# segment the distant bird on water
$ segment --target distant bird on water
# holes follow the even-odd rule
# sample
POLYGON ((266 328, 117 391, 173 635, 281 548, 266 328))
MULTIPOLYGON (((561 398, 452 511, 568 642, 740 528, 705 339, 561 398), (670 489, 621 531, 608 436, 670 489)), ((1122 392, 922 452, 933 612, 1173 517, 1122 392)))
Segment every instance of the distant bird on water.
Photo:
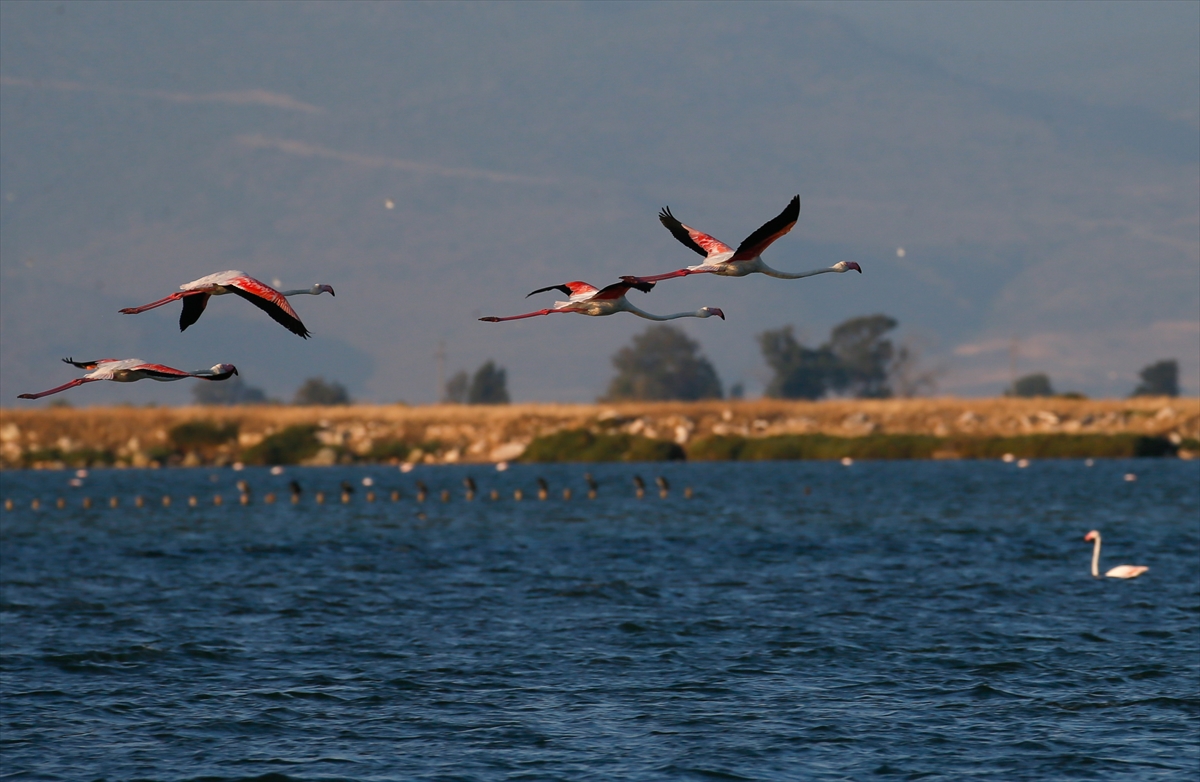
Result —
MULTIPOLYGON (((1148 566, 1119 565, 1110 569, 1105 573, 1105 577, 1125 579, 1134 578, 1149 570, 1148 566)), ((1094 541, 1093 553, 1091 567, 1091 573, 1093 577, 1099 577, 1099 561, 1101 546, 1101 535, 1099 531, 1092 530, 1085 536, 1084 541, 1094 541)))
POLYGON ((780 214, 760 227, 742 242, 736 250, 709 235, 681 223, 666 206, 659 214, 660 222, 682 243, 705 258, 704 263, 663 274, 632 278, 642 281, 651 282, 693 274, 708 273, 739 278, 756 272, 782 279, 797 279, 823 273, 843 273, 851 269, 862 273, 860 265, 850 261, 842 261, 830 267, 799 273, 786 273, 767 266, 760 256, 771 244, 789 232, 797 222, 800 209, 800 200, 798 194, 780 214))
POLYGON ((278 291, 241 271, 229 270, 209 275, 180 286, 180 291, 149 304, 120 310, 122 314, 137 314, 182 299, 183 305, 179 323, 181 332, 200 319, 211 296, 233 293, 247 300, 264 311, 273 319, 295 334, 307 339, 311 335, 285 297, 296 295, 318 295, 325 292, 335 296, 333 288, 325 284, 315 284, 308 288, 285 291, 278 291))
POLYGON ((507 321, 558 313, 575 313, 592 316, 604 316, 622 312, 628 312, 648 320, 663 321, 687 317, 706 318, 716 315, 724 321, 725 317, 721 308, 705 307, 693 312, 684 312, 667 315, 655 315, 641 310, 627 300, 626 295, 631 288, 648 293, 654 286, 654 282, 641 280, 631 277, 623 277, 622 281, 599 289, 585 282, 575 281, 536 290, 526 296, 553 290, 558 290, 569 296, 569 301, 556 301, 554 307, 520 315, 504 317, 483 317, 478 320, 489 322, 507 321))
POLYGON ((140 359, 115 359, 109 358, 83 362, 77 362, 70 358, 64 358, 63 361, 81 369, 92 370, 82 378, 78 378, 58 387, 34 394, 22 394, 17 398, 26 399, 36 399, 60 392, 80 385, 101 380, 109 380, 117 382, 132 382, 144 379, 150 379, 162 382, 173 381, 191 377, 215 381, 225 380, 239 373, 233 364, 218 364, 207 370, 188 372, 159 364, 146 363, 140 359))

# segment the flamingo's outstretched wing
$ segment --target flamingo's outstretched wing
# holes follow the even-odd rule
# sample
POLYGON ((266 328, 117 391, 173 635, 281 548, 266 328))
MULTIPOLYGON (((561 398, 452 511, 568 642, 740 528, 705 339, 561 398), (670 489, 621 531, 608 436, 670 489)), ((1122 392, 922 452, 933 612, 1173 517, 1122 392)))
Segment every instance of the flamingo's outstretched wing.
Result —
POLYGON ((707 257, 718 254, 732 252, 732 248, 709 235, 682 223, 673 215, 668 207, 664 207, 659 215, 660 222, 670 231, 675 238, 698 254, 707 257))
POLYGON ((766 223, 754 232, 741 243, 728 262, 733 262, 752 259, 757 257, 775 241, 790 231, 798 220, 800 208, 800 200, 797 194, 779 215, 766 223))
POLYGON ((525 296, 527 298, 538 293, 545 292, 552 290, 557 290, 562 292, 572 299, 582 298, 586 298, 595 293, 598 289, 588 283, 580 281, 572 281, 559 285, 550 286, 533 291, 525 296))
POLYGON ((194 374, 188 372, 164 365, 147 363, 133 367, 130 369, 148 378, 159 380, 176 380, 192 376, 194 374))
POLYGON ((656 286, 654 282, 631 276, 623 276, 622 281, 607 286, 599 290, 592 298, 596 300, 615 300, 625 295, 629 290, 634 289, 644 292, 650 292, 656 286))
POLYGON ((113 362, 118 360, 109 358, 90 361, 78 362, 69 357, 61 359, 63 362, 70 364, 80 369, 93 370, 97 369, 100 364, 113 362))
POLYGON ((247 275, 243 275, 229 281, 226 286, 236 294, 247 300, 265 312, 274 320, 292 332, 306 339, 311 336, 285 297, 273 288, 247 275))
POLYGON ((208 302, 212 295, 205 292, 198 294, 184 297, 179 323, 181 333, 196 322, 204 311, 208 302))

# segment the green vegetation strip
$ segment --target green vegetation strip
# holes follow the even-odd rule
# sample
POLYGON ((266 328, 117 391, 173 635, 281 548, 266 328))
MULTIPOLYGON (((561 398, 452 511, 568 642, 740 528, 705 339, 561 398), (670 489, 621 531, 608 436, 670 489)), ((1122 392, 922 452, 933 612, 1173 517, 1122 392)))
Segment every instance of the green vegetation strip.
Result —
POLYGON ((835 460, 844 458, 865 459, 929 459, 938 458, 993 459, 1009 454, 1016 458, 1115 458, 1175 456, 1178 448, 1165 438, 1130 435, 1033 435, 1014 437, 973 438, 946 438, 924 435, 876 435, 854 438, 846 438, 823 435, 783 435, 760 438, 716 436, 694 440, 685 450, 672 442, 624 434, 598 434, 582 429, 562 431, 533 441, 521 459, 527 462, 663 461, 687 458, 694 461, 835 460))

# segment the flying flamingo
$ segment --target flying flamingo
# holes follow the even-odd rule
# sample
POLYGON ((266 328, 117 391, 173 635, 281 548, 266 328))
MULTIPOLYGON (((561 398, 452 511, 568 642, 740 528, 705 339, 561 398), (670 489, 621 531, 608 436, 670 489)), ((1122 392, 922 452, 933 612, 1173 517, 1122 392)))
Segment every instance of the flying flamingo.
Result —
MULTIPOLYGON (((1148 566, 1119 565, 1112 568, 1105 573, 1106 577, 1125 579, 1134 578, 1149 570, 1148 566)), ((1094 541, 1094 545, 1091 568, 1092 577, 1099 577, 1099 561, 1101 545, 1101 535, 1099 531, 1093 530, 1085 535, 1084 541, 1094 541)))
POLYGON ((656 281, 693 274, 708 273, 739 278, 756 272, 782 279, 797 279, 823 273, 843 273, 851 269, 862 273, 861 267, 856 262, 842 261, 830 267, 799 273, 786 273, 770 268, 760 256, 772 243, 790 231, 797 222, 800 209, 800 200, 798 194, 781 213, 754 232, 741 243, 736 251, 713 237, 680 222, 666 206, 660 213, 659 220, 681 243, 706 258, 702 264, 658 275, 636 278, 643 281, 656 281))
POLYGON ((239 295, 267 313, 270 317, 294 333, 306 339, 311 336, 285 297, 304 294, 318 295, 324 292, 335 295, 333 288, 326 284, 314 284, 310 288, 285 291, 278 291, 241 271, 229 270, 209 275, 180 286, 180 291, 150 304, 119 310, 124 314, 138 314, 183 298, 183 307, 179 322, 181 331, 185 330, 199 319, 211 296, 231 293, 239 295))
POLYGON ((631 277, 623 277, 622 281, 599 289, 585 282, 575 281, 536 290, 526 296, 557 289, 569 296, 569 300, 555 302, 554 307, 520 315, 505 317, 481 317, 480 321, 495 322, 514 320, 556 313, 577 313, 592 316, 604 316, 622 312, 628 312, 648 320, 663 321, 686 317, 707 318, 715 315, 725 320, 723 310, 713 307, 705 307, 693 312, 684 312, 667 315, 655 315, 639 309, 624 297, 631 288, 648 293, 656 284, 631 277))
POLYGON ((192 372, 187 372, 160 364, 147 363, 139 359, 115 359, 109 358, 83 362, 77 362, 70 358, 64 358, 63 361, 81 369, 93 370, 82 378, 78 378, 58 387, 37 394, 22 394, 17 398, 28 399, 36 399, 60 392, 80 385, 101 380, 109 380, 117 382, 132 382, 147 378, 162 382, 178 380, 189 377, 215 381, 225 380, 238 373, 235 365, 222 363, 215 365, 211 369, 192 372))

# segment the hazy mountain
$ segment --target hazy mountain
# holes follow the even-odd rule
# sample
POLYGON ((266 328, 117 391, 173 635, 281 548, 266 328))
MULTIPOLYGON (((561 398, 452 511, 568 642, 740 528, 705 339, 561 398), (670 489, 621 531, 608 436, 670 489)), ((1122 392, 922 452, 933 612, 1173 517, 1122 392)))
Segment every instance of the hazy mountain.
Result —
MULTIPOLYGON (((648 324, 636 318, 563 316, 498 325, 475 320, 547 307, 554 294, 523 299, 529 290, 578 278, 605 285, 621 273, 660 273, 696 261, 655 219, 661 206, 733 245, 801 193, 801 222, 766 257, 779 268, 797 271, 857 259, 866 272, 801 280, 691 278, 666 282, 636 303, 657 313, 720 305, 730 320, 682 321, 729 384, 742 380, 755 394, 767 376, 753 335, 791 322, 813 342, 849 316, 886 311, 946 369, 943 391, 992 394, 1008 382, 1010 340, 1020 338, 1019 371, 1048 371, 1057 386, 1096 394, 1129 392, 1142 366, 1164 356, 1180 358, 1185 389, 1195 393, 1200 349, 1200 139, 1191 105, 1167 112, 1159 101, 1097 100, 1093 90, 1034 89, 952 68, 953 54, 924 55, 880 40, 877 29, 809 7, 777 4, 3 4, 0 10, 0 400, 60 383, 72 375, 57 357, 137 356, 189 368, 233 361, 248 382, 286 399, 306 376, 341 380, 358 399, 430 401, 435 395, 434 353, 444 340, 451 369, 474 368, 490 357, 506 368, 514 399, 589 400, 604 391, 612 353, 648 324), (228 267, 291 286, 330 282, 338 296, 294 300, 314 338, 304 343, 234 297, 214 300, 199 323, 179 335, 176 305, 131 317, 115 311, 161 297, 181 283, 228 267)), ((189 400, 189 386, 88 386, 72 401, 189 400)), ((1198 64, 1179 62, 1183 83, 1198 64)))

